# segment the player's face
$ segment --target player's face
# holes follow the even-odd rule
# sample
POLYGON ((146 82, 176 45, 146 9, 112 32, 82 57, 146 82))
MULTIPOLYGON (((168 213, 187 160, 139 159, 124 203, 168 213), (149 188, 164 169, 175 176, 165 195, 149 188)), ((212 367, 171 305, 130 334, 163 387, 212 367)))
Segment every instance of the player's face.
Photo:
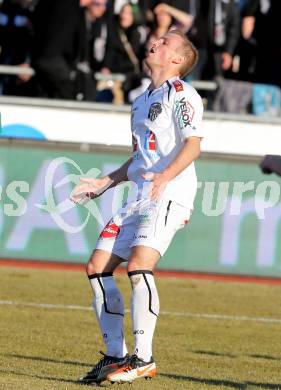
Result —
POLYGON ((182 44, 182 38, 176 34, 168 33, 167 34, 151 43, 151 44, 148 48, 148 53, 145 61, 149 68, 158 67, 165 68, 173 63, 173 62, 179 55, 179 49, 182 44))

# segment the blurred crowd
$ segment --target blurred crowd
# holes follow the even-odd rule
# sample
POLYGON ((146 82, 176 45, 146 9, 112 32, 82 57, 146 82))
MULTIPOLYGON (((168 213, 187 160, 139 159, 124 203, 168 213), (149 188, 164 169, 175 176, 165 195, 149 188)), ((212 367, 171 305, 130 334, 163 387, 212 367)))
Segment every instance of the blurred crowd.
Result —
POLYGON ((116 74, 124 74, 124 80, 119 81, 122 90, 124 102, 128 102, 145 87, 149 81, 145 71, 143 60, 153 41, 174 27, 180 29, 193 41, 199 52, 199 62, 187 80, 215 80, 218 87, 215 91, 199 91, 208 102, 210 109, 234 112, 251 112, 259 114, 259 110, 275 115, 280 113, 281 61, 281 37, 280 30, 281 0, 133 0, 129 2, 125 0, 0 0, 0 65, 14 65, 35 70, 35 75, 21 74, 13 76, 0 74, 0 94, 9 95, 112 102, 114 95, 107 81, 116 74))

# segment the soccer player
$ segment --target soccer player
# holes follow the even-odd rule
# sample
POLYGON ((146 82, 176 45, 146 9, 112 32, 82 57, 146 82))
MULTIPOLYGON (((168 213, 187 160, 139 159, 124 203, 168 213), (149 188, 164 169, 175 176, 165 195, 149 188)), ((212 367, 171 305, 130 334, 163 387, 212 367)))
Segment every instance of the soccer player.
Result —
POLYGON ((197 59, 197 52, 192 43, 179 30, 171 30, 152 45, 145 61, 151 76, 151 86, 133 102, 131 120, 133 144, 133 155, 121 168, 107 176, 95 179, 81 179, 81 183, 74 189, 72 200, 78 203, 84 201, 85 197, 93 198, 103 193, 106 189, 128 180, 136 183, 138 190, 137 200, 131 202, 111 219, 101 233, 94 251, 87 265, 87 273, 95 296, 93 305, 106 347, 106 353, 93 369, 80 380, 84 383, 98 382, 107 379, 113 382, 131 382, 139 378, 153 378, 156 374, 156 365, 152 355, 152 346, 153 336, 159 311, 159 301, 153 273, 154 268, 167 249, 177 230, 183 228, 189 220, 197 187, 197 181, 194 164, 200 153, 200 143, 203 133, 200 128, 203 111, 202 100, 193 87, 181 80, 195 66, 197 59), (113 272, 121 262, 127 262, 127 269, 132 288, 131 313, 135 345, 133 355, 128 355, 123 329, 124 309, 123 300, 114 279, 113 272))

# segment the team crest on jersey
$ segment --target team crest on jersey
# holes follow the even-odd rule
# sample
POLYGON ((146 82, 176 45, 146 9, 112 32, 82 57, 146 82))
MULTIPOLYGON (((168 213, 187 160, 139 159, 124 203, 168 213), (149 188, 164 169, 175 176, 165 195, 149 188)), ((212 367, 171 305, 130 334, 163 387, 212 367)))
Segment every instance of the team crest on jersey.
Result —
POLYGON ((176 92, 180 92, 183 91, 183 87, 182 83, 178 80, 175 80, 173 83, 174 86, 176 90, 176 92))
POLYGON ((151 104, 149 111, 148 118, 152 121, 154 121, 157 117, 162 111, 162 108, 160 103, 158 102, 151 104))

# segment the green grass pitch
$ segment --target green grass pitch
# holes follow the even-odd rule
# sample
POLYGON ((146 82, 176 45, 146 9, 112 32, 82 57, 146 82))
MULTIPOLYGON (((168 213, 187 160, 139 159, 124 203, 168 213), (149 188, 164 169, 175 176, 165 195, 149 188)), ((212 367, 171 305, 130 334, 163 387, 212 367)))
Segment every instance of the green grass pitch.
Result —
MULTIPOLYGON (((132 384, 119 385, 123 389, 177 390, 184 389, 281 389, 281 286, 227 282, 219 282, 161 277, 157 279, 162 313, 159 318, 154 341, 154 357, 157 363, 158 373, 157 377, 151 381, 139 380, 132 384)), ((104 349, 93 312, 86 309, 91 305, 92 293, 86 277, 82 272, 0 267, 0 363, 0 390, 80 390, 86 387, 75 383, 76 379, 83 374, 100 358, 99 351, 104 349), (42 307, 41 304, 51 304, 55 306, 42 307), (69 308, 74 305, 82 307, 69 308)), ((121 275, 116 279, 125 297, 126 308, 129 308, 130 286, 126 275, 121 275)), ((126 314, 126 330, 128 346, 132 349, 133 339, 131 335, 130 314, 126 314)), ((101 387, 114 389, 119 386, 104 382, 101 387)))

